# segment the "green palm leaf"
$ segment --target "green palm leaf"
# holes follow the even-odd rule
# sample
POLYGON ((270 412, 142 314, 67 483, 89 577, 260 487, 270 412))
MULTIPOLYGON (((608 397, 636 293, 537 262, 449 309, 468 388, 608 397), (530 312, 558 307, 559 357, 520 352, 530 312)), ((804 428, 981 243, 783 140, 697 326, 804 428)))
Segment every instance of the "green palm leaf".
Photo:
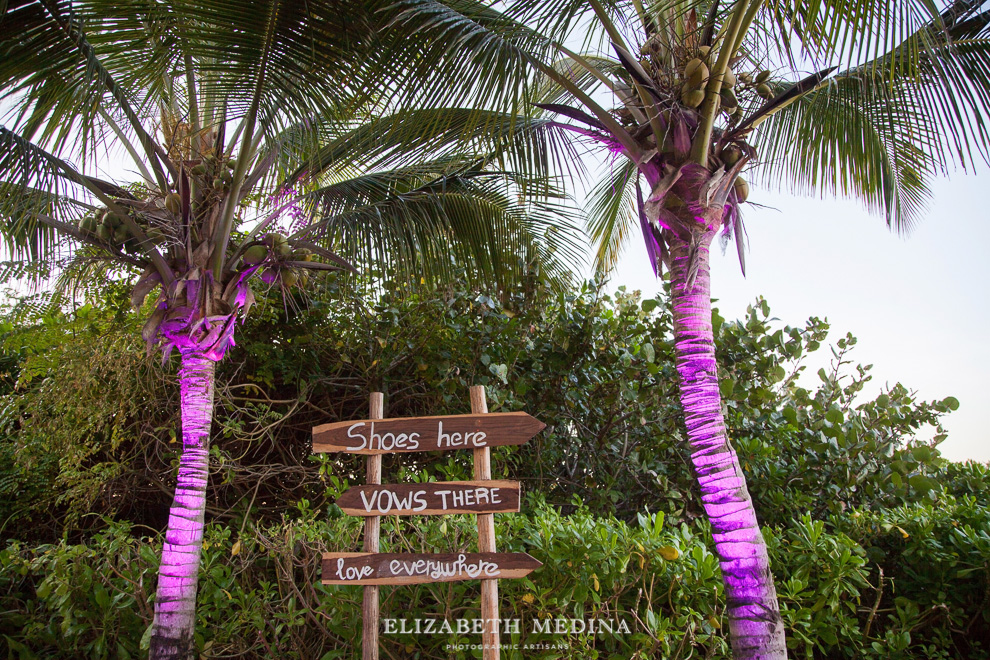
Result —
POLYGON ((757 136, 767 179, 800 192, 817 191, 855 195, 866 202, 869 208, 884 214, 889 224, 903 232, 919 218, 929 197, 929 182, 934 175, 947 173, 952 162, 966 167, 976 153, 986 159, 989 141, 985 121, 990 112, 990 34, 990 13, 982 13, 938 31, 939 22, 917 31, 895 49, 876 60, 845 71, 770 118, 757 136))
POLYGON ((348 179, 309 192, 305 199, 316 220, 296 235, 317 241, 355 263, 374 264, 393 269, 410 278, 451 279, 465 263, 470 277, 479 283, 503 286, 534 264, 543 269, 547 280, 562 286, 580 264, 580 254, 573 248, 579 237, 566 208, 549 200, 535 205, 519 201, 519 192, 532 182, 525 178, 485 169, 481 161, 467 162, 457 159, 442 160, 348 179))
POLYGON ((624 157, 618 162, 613 162, 603 177, 592 190, 587 201, 588 211, 588 229, 590 238, 597 247, 595 262, 596 271, 600 273, 610 273, 617 264, 630 236, 634 234, 639 225, 639 218, 636 203, 636 187, 639 183, 636 165, 624 157))
POLYGON ((512 170, 526 176, 535 177, 548 172, 566 170, 579 160, 570 138, 563 129, 551 121, 502 112, 464 108, 413 109, 370 120, 332 138, 302 166, 287 178, 286 183, 290 184, 306 172, 311 176, 332 177, 342 169, 346 172, 357 165, 374 169, 388 169, 410 162, 465 152, 485 154, 500 168, 512 170))

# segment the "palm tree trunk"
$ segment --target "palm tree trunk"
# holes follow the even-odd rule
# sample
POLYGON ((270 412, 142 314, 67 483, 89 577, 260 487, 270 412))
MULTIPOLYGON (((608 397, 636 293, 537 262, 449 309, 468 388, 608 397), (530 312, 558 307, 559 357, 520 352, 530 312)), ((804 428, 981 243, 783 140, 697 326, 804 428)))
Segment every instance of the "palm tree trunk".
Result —
POLYGON ((754 509, 736 453, 729 443, 722 414, 711 318, 709 247, 716 231, 699 234, 696 259, 697 273, 692 289, 688 289, 691 245, 677 238, 671 240, 672 299, 676 363, 680 384, 680 399, 685 416, 692 461, 700 486, 703 504, 713 530, 713 536, 723 575, 731 644, 735 660, 786 660, 785 636, 765 543, 759 529, 754 509))
POLYGON ((179 378, 181 392, 182 450, 174 499, 170 511, 160 566, 149 659, 154 660, 186 660, 194 651, 195 607, 200 557, 203 542, 205 498, 208 475, 209 438, 213 409, 215 362, 194 350, 182 351, 179 378))

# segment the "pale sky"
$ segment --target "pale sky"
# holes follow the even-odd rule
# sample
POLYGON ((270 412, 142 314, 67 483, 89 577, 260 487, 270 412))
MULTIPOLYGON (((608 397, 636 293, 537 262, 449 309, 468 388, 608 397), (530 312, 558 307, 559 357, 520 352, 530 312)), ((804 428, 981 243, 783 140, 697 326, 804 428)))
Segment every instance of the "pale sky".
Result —
MULTIPOLYGON (((909 236, 903 238, 887 229, 883 218, 868 214, 858 202, 844 199, 799 198, 752 187, 750 200, 772 208, 743 207, 750 247, 747 257, 747 278, 741 275, 734 245, 730 245, 723 256, 715 245, 712 254, 712 293, 724 318, 738 319, 758 296, 763 295, 781 324, 802 325, 811 315, 827 319, 831 323, 830 340, 834 342, 850 331, 860 341, 850 356, 854 363, 873 364, 873 378, 861 396, 875 396, 883 385, 899 382, 925 400, 956 396, 961 408, 943 418, 949 437, 938 448, 947 459, 990 461, 990 351, 985 334, 990 326, 990 260, 984 255, 990 247, 990 201, 978 199, 984 184, 990 187, 990 169, 983 165, 976 174, 958 174, 936 181, 930 211, 909 236)), ((642 241, 635 236, 611 282, 652 295, 660 288, 651 270, 642 241)), ((830 361, 831 354, 824 345, 808 363, 809 387, 819 382, 815 372, 830 361)))

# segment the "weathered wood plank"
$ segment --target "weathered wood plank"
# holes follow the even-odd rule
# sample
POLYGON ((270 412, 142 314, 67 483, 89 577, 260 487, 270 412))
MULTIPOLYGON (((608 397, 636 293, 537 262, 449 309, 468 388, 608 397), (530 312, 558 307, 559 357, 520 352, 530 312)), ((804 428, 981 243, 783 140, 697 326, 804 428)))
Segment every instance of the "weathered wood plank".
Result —
POLYGON ((518 512, 520 507, 520 483, 513 481, 459 481, 412 484, 394 484, 353 487, 341 494, 336 503, 346 514, 354 516, 373 516, 394 515, 399 516, 460 514, 469 513, 518 512))
POLYGON ((313 429, 313 453, 340 452, 362 454, 377 454, 424 451, 465 449, 524 444, 546 426, 542 422, 523 412, 397 418, 378 420, 354 420, 321 425, 313 429))
POLYGON ((488 580, 522 578, 543 564, 526 553, 440 553, 436 554, 392 553, 324 553, 322 564, 322 584, 334 585, 404 585, 484 579, 488 580))

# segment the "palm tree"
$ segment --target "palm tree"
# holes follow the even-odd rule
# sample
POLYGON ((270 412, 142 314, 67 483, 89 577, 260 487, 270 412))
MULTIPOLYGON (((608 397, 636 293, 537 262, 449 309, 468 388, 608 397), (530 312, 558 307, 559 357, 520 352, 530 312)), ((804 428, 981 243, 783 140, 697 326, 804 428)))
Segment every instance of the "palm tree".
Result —
MULTIPOLYGON (((285 294, 304 287, 312 273, 353 269, 352 264, 380 264, 418 278, 450 278, 459 262, 481 283, 505 283, 535 263, 547 278, 563 281, 575 238, 546 178, 547 150, 560 127, 511 114, 512 95, 471 107, 478 96, 472 85, 436 85, 458 62, 413 34, 388 42, 378 38, 382 21, 392 20, 387 3, 337 1, 169 0, 102 1, 10 0, 0 16, 0 89, 9 113, 0 130, 0 235, 9 254, 46 263, 68 255, 78 271, 122 263, 139 273, 131 298, 136 309, 155 291, 142 334, 149 346, 180 354, 182 450, 162 554, 151 639, 151 658, 185 658, 191 655, 209 459, 215 365, 234 342, 237 324, 250 310, 257 286, 277 287, 285 294), (468 103, 464 108, 450 106, 454 98, 468 103)), ((508 82, 520 71, 505 69, 495 78, 508 82)))
POLYGON ((406 0, 443 18, 425 22, 440 31, 454 12, 487 28, 489 40, 465 45, 475 50, 509 51, 541 72, 543 87, 541 109, 566 118, 569 131, 623 160, 595 187, 589 205, 599 267, 607 270, 638 226, 655 272, 669 271, 680 394, 692 458, 723 573, 731 642, 735 658, 786 658, 784 629, 765 547, 740 464, 725 432, 711 322, 708 249, 716 235, 735 239, 744 273, 745 235, 741 212, 750 190, 740 173, 751 170, 766 181, 801 191, 841 192, 861 198, 899 231, 907 230, 923 211, 933 177, 988 153, 987 117, 990 106, 990 14, 978 0, 955 0, 941 4, 912 0, 865 3, 834 0, 516 0, 495 20, 489 7, 463 0, 441 3, 431 0, 406 0), (568 47, 584 35, 583 47, 568 47))

